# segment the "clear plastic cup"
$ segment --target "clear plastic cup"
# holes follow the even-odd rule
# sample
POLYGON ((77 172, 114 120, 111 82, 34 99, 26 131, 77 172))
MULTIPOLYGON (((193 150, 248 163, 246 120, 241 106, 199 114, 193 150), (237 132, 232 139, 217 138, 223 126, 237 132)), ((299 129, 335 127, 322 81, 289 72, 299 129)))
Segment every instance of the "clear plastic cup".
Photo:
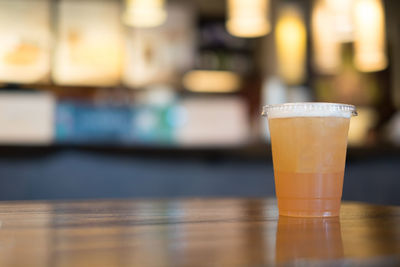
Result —
POLYGON ((355 106, 343 104, 329 103, 287 103, 276 105, 268 105, 263 107, 263 115, 267 116, 270 131, 276 192, 278 202, 279 214, 284 216, 311 217, 339 216, 346 156, 348 130, 351 117, 357 115, 355 106))

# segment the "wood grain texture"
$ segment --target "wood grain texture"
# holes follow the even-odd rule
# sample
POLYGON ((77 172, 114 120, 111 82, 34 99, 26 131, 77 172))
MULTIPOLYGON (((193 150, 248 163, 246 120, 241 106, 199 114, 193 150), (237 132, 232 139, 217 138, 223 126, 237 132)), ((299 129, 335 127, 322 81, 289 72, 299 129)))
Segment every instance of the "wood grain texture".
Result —
POLYGON ((273 265, 295 266, 351 266, 355 264, 373 266, 400 266, 400 207, 377 206, 357 203, 343 203, 340 218, 301 218, 279 217, 275 200, 269 199, 187 199, 185 200, 106 200, 79 202, 0 202, 0 266, 269 266, 273 265))

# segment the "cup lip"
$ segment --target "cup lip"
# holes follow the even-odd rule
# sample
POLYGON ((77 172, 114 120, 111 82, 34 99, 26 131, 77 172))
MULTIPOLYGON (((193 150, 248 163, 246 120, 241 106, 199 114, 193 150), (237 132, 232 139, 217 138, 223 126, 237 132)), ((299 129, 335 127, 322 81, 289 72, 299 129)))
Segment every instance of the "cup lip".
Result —
POLYGON ((328 102, 288 102, 290 103, 272 104, 263 106, 261 115, 268 117, 268 113, 272 110, 287 112, 293 111, 296 109, 300 109, 305 112, 316 111, 344 112, 350 112, 350 117, 358 115, 356 108, 356 106, 349 104, 338 103, 328 102))

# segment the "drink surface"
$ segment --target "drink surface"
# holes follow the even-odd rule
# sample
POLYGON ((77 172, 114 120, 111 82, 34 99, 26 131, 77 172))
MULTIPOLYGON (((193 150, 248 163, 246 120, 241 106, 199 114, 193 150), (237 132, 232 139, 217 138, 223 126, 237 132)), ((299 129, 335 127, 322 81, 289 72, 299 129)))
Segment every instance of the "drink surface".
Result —
POLYGON ((338 216, 342 189, 345 163, 348 131, 350 119, 345 117, 336 117, 332 116, 320 117, 304 116, 300 117, 283 117, 269 118, 276 189, 280 214, 294 216, 338 216))

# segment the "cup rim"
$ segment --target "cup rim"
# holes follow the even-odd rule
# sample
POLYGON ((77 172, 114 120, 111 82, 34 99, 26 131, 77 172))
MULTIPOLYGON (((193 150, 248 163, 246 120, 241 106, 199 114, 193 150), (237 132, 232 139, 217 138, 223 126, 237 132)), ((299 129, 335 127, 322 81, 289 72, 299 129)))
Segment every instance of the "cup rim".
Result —
MULTIPOLYGON (((327 112, 336 113, 340 112, 344 113, 347 112, 351 112, 349 117, 358 115, 356 108, 356 106, 349 104, 338 103, 324 102, 290 102, 292 103, 271 104, 263 106, 261 115, 268 117, 271 112, 286 114, 296 112, 313 113, 317 114, 319 112, 327 112)), ((278 116, 281 117, 287 117, 285 116, 278 116)))

